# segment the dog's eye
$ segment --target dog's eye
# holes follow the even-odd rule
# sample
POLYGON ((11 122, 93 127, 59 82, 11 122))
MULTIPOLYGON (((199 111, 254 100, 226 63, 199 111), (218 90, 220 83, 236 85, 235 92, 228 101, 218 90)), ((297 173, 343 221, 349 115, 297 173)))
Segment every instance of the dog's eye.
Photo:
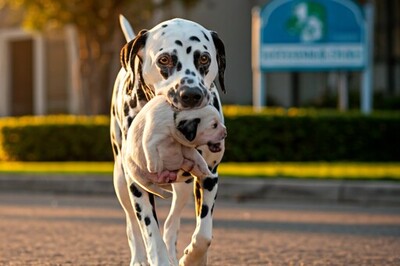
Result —
POLYGON ((162 65, 166 65, 165 66, 170 64, 171 59, 170 56, 166 55, 162 55, 164 56, 159 57, 157 62, 162 65))
POLYGON ((214 123, 212 126, 213 129, 216 129, 218 125, 217 123, 214 123))
POLYGON ((208 64, 210 59, 208 55, 206 54, 204 54, 200 56, 199 63, 203 65, 204 65, 208 64))

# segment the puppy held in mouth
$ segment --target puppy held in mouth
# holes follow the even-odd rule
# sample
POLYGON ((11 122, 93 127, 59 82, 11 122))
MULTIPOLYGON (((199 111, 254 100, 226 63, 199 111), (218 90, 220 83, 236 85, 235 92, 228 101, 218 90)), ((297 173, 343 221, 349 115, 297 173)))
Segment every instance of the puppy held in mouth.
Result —
POLYGON ((172 107, 165 96, 159 94, 149 101, 134 119, 131 126, 128 131, 124 154, 125 152, 124 168, 129 177, 131 182, 136 182, 148 191, 161 197, 167 197, 169 193, 164 190, 163 186, 176 181, 185 181, 183 180, 177 180, 177 176, 183 176, 178 171, 190 173, 198 178, 203 178, 212 175, 204 159, 195 148, 202 145, 208 145, 210 152, 219 152, 221 149, 219 143, 226 137, 227 133, 226 129, 221 120, 220 115, 213 105, 207 105, 203 108, 188 110, 178 110, 172 107))

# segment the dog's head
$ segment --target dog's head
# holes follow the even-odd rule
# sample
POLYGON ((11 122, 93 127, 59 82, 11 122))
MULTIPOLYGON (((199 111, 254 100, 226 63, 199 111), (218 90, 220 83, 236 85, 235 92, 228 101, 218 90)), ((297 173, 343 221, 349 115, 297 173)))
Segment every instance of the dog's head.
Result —
POLYGON ((227 132, 226 128, 221 121, 219 112, 211 105, 195 110, 182 111, 175 115, 175 124, 176 128, 181 134, 184 138, 183 143, 184 144, 199 146, 207 144, 211 152, 217 152, 221 151, 220 142, 227 136, 227 132))
POLYGON ((205 107, 210 99, 210 86, 218 78, 219 87, 225 93, 224 77, 225 65, 225 46, 216 33, 208 30, 196 23, 182 19, 173 19, 162 23, 149 30, 142 30, 137 37, 125 45, 121 51, 121 62, 126 71, 131 74, 132 80, 141 86, 145 86, 157 95, 165 95, 173 106, 180 110, 205 107))

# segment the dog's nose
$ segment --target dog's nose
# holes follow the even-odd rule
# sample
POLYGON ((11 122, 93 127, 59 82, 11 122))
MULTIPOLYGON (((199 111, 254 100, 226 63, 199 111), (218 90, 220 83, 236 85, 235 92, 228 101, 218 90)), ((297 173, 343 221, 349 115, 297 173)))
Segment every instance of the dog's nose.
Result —
POLYGON ((185 107, 195 107, 199 105, 203 99, 203 96, 200 89, 196 87, 185 87, 180 90, 180 95, 179 93, 182 102, 185 107))

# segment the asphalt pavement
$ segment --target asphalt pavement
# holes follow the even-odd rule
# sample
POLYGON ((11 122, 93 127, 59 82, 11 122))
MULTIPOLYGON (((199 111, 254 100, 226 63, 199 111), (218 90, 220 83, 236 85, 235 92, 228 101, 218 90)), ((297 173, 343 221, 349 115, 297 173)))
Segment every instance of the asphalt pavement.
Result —
MULTIPOLYGON (((262 199, 241 201, 230 199, 218 198, 214 213, 214 223, 213 238, 208 257, 208 266, 240 266, 265 265, 269 266, 334 265, 382 265, 391 266, 400 265, 400 205, 383 206, 346 203, 332 203, 287 201, 282 200, 276 201, 262 199)), ((24 192, 13 193, 1 191, 0 196, 0 265, 128 265, 130 255, 125 233, 125 221, 124 214, 115 196, 107 194, 90 195, 38 193, 24 192)), ((180 257, 183 253, 184 247, 188 244, 195 225, 194 214, 194 206, 192 202, 184 210, 177 249, 180 257)), ((156 202, 160 223, 164 221, 168 211, 169 200, 156 202)))

